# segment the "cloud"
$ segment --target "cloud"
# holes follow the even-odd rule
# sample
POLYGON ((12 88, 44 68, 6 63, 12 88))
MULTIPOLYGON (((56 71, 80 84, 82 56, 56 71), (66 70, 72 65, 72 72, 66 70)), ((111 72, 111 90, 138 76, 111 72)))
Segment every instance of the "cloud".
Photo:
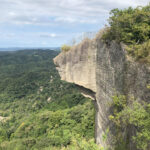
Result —
POLYGON ((54 25, 60 23, 79 23, 77 24, 83 23, 87 24, 98 23, 101 19, 102 18, 107 18, 108 16, 108 12, 112 9, 117 7, 119 8, 123 8, 127 7, 131 5, 131 6, 135 7, 139 5, 144 5, 148 4, 149 0, 96 0, 46 0, 0 0, 0 23, 11 23, 15 24, 36 25, 54 25))
POLYGON ((39 33, 39 36, 43 38, 56 38, 61 36, 62 35, 58 35, 54 33, 39 33))
POLYGON ((150 0, 89 0, 0 0, 0 46, 10 46, 8 47, 15 46, 59 46, 67 42, 71 39, 75 37, 79 40, 84 36, 80 33, 91 31, 97 31, 105 25, 109 16, 109 10, 116 8, 126 8, 129 6, 135 7, 141 5, 147 5, 150 0))
POLYGON ((2 37, 4 39, 10 39, 15 37, 16 36, 15 33, 6 33, 0 32, 0 37, 2 37))
POLYGON ((85 19, 78 17, 79 18, 75 17, 64 17, 66 18, 62 17, 56 17, 54 21, 57 22, 67 23, 65 22, 70 23, 79 23, 84 24, 85 23, 90 24, 97 23, 97 21, 98 20, 94 19, 89 20, 88 18, 85 19))

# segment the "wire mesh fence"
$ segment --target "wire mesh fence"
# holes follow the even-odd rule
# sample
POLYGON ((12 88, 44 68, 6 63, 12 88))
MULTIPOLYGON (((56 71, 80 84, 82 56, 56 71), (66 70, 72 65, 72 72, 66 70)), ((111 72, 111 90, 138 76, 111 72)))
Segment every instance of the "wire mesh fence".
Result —
POLYGON ((97 32, 96 31, 94 32, 84 32, 81 34, 73 38, 71 38, 73 39, 69 41, 68 44, 71 46, 78 44, 85 39, 92 39, 96 36, 97 32))

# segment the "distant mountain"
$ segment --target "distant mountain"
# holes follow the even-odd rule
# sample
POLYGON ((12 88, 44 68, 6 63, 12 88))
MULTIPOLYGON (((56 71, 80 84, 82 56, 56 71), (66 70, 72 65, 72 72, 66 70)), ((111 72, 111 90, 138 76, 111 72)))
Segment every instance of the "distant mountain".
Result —
POLYGON ((24 50, 53 50, 60 51, 60 47, 11 47, 7 48, 0 48, 0 51, 11 51, 24 50))

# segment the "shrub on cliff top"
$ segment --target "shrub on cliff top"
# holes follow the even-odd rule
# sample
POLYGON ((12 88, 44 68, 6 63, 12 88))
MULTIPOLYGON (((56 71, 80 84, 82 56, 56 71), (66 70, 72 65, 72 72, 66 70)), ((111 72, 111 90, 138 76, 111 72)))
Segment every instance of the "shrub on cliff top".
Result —
POLYGON ((64 44, 63 46, 62 44, 61 51, 64 52, 68 52, 71 48, 71 46, 64 44))
POLYGON ((131 48, 133 52, 131 53, 135 58, 139 60, 145 58, 146 62, 149 62, 150 51, 150 47, 147 48, 146 53, 141 51, 145 51, 145 49, 143 43, 147 43, 150 39, 150 4, 144 7, 138 7, 134 9, 130 7, 127 9, 121 10, 117 9, 113 9, 110 13, 111 15, 109 19, 109 23, 110 27, 107 32, 103 35, 103 39, 106 41, 111 40, 115 40, 118 42, 122 42, 126 44, 131 48))

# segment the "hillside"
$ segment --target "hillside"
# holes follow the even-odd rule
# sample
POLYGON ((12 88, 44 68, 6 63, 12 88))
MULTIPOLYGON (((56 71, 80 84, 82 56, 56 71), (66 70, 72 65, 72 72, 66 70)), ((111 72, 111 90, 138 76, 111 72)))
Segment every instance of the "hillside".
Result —
POLYGON ((70 84, 60 80, 60 78, 53 62, 53 58, 59 53, 55 51, 43 50, 23 50, 25 51, 4 52, 0 52, 0 122, 0 149, 5 150, 25 150, 58 149, 58 150, 64 147, 69 150, 72 148, 79 149, 97 149, 93 141, 94 135, 94 107, 92 101, 82 96, 74 84, 70 84))

